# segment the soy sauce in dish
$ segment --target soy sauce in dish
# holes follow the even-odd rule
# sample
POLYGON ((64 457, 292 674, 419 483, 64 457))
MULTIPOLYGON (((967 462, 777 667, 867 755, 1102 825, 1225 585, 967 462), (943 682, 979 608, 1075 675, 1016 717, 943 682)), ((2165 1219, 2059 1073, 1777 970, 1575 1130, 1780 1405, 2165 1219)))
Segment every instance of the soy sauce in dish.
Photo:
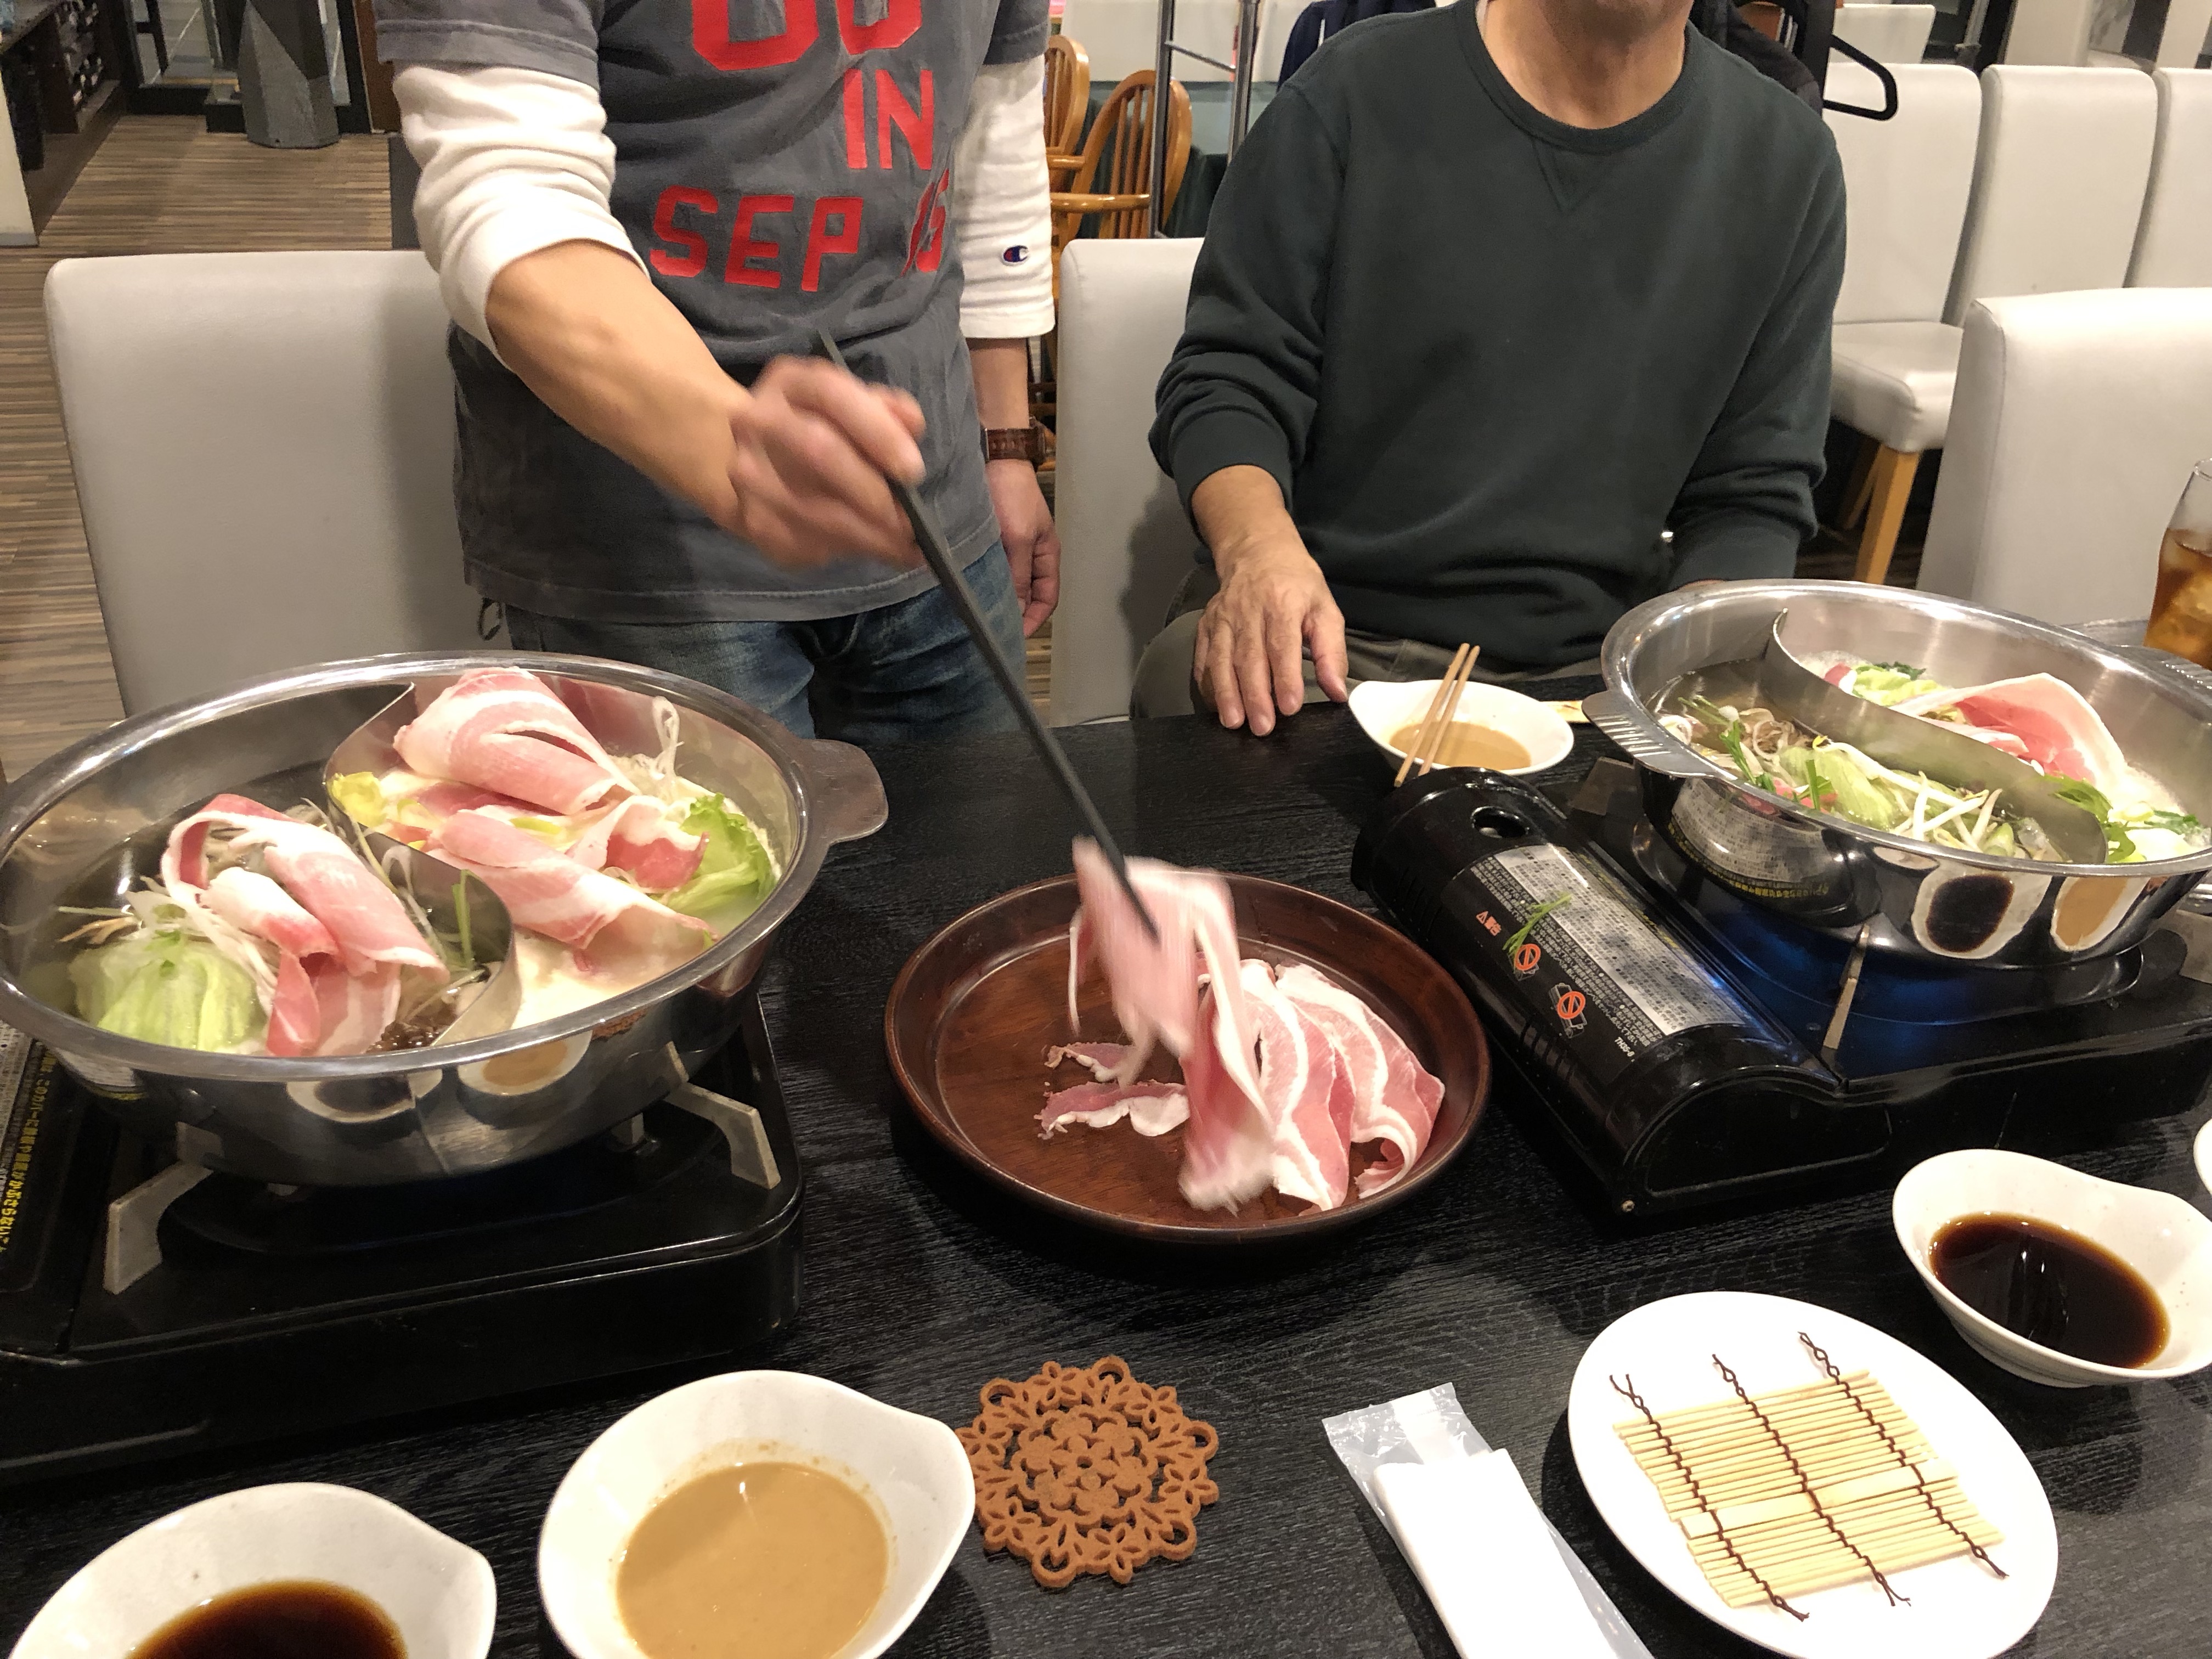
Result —
POLYGON ((1937 1230, 1931 1248, 1931 1266, 1939 1281, 1975 1310, 2032 1342, 2094 1364, 2131 1368, 2149 1364, 2166 1345, 2168 1316, 2157 1294, 2143 1279, 2114 1255, 2080 1235, 2048 1223, 2014 1214, 1980 1214, 1955 1218, 1937 1230))
POLYGON ((128 1659, 405 1659, 405 1646, 394 1623, 372 1601, 341 1586, 319 1581, 294 1580, 265 1583, 218 1595, 174 1618, 133 1649, 128 1659))

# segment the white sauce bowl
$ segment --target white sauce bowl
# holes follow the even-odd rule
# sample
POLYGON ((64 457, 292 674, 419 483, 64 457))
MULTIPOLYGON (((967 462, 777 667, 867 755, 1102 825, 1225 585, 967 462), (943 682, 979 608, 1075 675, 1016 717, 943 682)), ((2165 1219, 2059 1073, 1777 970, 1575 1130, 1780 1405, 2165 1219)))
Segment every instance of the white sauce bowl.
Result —
POLYGON ((939 1421, 893 1407, 826 1380, 796 1372, 755 1370, 702 1379, 647 1401, 606 1430, 574 1464, 553 1498, 541 1534, 538 1566, 541 1598, 554 1628, 574 1659, 645 1659, 623 1624, 617 1601, 617 1572, 629 1538, 650 1509, 690 1480, 744 1461, 773 1460, 815 1464, 864 1490, 890 1536, 887 1584, 870 1619, 838 1659, 873 1659, 896 1640, 922 1608, 949 1565, 974 1516, 975 1492, 968 1456, 951 1429, 939 1421))
POLYGON ((2006 1151, 1978 1148, 1945 1153, 1920 1163, 1900 1181, 1892 1203, 1897 1238, 1936 1299, 1970 1346, 2007 1371, 2036 1382, 2063 1388, 2146 1382, 2187 1375, 2212 1364, 2212 1221, 2178 1196, 2094 1177, 2049 1161, 2006 1151), (2085 1360, 2028 1340, 1974 1310, 1939 1281, 1932 1266, 1933 1240, 1947 1222, 1978 1215, 2020 1216, 2064 1229, 2106 1249, 2147 1282, 2164 1305, 2169 1325, 2166 1344, 2148 1365, 2122 1368, 2085 1360))
POLYGON ((398 1630, 409 1659, 483 1659, 492 1639, 496 1596, 492 1572, 483 1556, 381 1498, 346 1486, 301 1483, 263 1486, 228 1493, 181 1509, 131 1534, 94 1559, 47 1601, 15 1644, 10 1659, 103 1659, 126 1655, 172 1620, 212 1598, 272 1582, 313 1579, 354 1591, 378 1607, 398 1630))
MULTIPOLYGON (((1515 739, 1529 753, 1529 765, 1504 770, 1517 775, 1545 770, 1567 757, 1573 746, 1573 732, 1567 722, 1547 704, 1503 686, 1470 681, 1463 688, 1451 715, 1454 720, 1489 727, 1515 739)), ((1348 706, 1369 738, 1395 761, 1403 761, 1405 752, 1389 742, 1404 726, 1423 721, 1443 682, 1431 679, 1409 682, 1363 681, 1352 690, 1348 706)))

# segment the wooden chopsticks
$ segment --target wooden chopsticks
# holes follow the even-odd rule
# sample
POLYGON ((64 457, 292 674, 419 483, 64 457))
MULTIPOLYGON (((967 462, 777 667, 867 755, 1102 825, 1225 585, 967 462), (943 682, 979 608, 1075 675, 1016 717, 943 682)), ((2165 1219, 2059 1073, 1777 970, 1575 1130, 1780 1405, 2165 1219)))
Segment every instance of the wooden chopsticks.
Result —
POLYGON ((1419 772, 1425 775, 1433 766, 1480 652, 1480 647, 1462 642, 1452 658, 1446 677, 1440 682, 1413 745, 1409 749, 1394 781, 1394 786, 1402 784, 1419 763, 1419 772))

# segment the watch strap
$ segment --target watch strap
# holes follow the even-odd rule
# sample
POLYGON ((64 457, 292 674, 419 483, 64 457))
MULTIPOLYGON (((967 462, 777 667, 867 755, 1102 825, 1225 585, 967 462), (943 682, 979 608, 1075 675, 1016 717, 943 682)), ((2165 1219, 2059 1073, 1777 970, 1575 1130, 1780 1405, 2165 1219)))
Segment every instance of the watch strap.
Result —
POLYGON ((1036 464, 1042 459, 1042 428, 1033 421, 1026 426, 1017 428, 985 428, 982 434, 986 459, 989 461, 1017 459, 1036 464))

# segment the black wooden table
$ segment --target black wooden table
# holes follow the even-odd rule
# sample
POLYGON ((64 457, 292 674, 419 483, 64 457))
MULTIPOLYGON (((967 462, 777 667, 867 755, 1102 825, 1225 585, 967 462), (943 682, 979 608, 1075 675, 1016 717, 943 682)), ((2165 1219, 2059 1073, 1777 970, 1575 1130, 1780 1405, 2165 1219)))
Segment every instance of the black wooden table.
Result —
MULTIPOLYGON (((1614 1317, 1661 1296, 1724 1287, 1805 1297, 1869 1322, 1928 1352, 1987 1402, 2029 1452, 2057 1510, 2061 1561, 2055 1599, 2019 1652, 2064 1659, 2212 1655, 2203 1553, 2212 1531, 2212 1381, 2060 1393, 2014 1380, 1969 1353, 1934 1307, 1893 1242, 1886 1189, 1632 1232, 1597 1213, 1517 1121, 1506 1085, 1447 1178, 1370 1226, 1302 1256, 1243 1263, 1148 1255, 1041 1228, 917 1142, 887 1068, 878 1033, 886 991, 904 957, 958 911, 1008 887, 1066 870, 1071 823, 1018 736, 885 756, 890 826, 835 858, 788 930, 767 985, 768 1013, 809 1176, 805 1310, 787 1340, 742 1362, 808 1370, 951 1423, 967 1421, 986 1379, 1116 1352, 1218 1427, 1220 1504, 1204 1513, 1193 1559, 1047 1594, 1017 1560, 985 1557, 974 1533, 898 1653, 906 1656, 1431 1656, 1451 1651, 1418 1585, 1324 1445, 1322 1416, 1449 1381, 1487 1439, 1509 1449, 1547 1511, 1660 1658, 1753 1652, 1675 1601, 1626 1555, 1595 1517, 1571 1465, 1562 1413, 1583 1348, 1614 1317)), ((674 1378, 664 1377, 0 1495, 0 1642, 82 1562, 127 1531, 172 1509, 228 1489, 272 1480, 331 1480, 376 1492, 484 1553, 498 1574, 500 1656, 558 1656, 535 1595, 534 1552, 540 1517, 568 1462, 616 1417, 674 1378)), ((1346 872, 1357 823, 1389 783, 1385 765, 1341 709, 1314 709, 1263 741, 1184 720, 1070 731, 1067 746, 1130 850, 1272 876, 1359 902, 1346 872)), ((2205 1201, 2187 1156, 2198 1113, 2133 1127, 2082 1167, 2205 1201)))

